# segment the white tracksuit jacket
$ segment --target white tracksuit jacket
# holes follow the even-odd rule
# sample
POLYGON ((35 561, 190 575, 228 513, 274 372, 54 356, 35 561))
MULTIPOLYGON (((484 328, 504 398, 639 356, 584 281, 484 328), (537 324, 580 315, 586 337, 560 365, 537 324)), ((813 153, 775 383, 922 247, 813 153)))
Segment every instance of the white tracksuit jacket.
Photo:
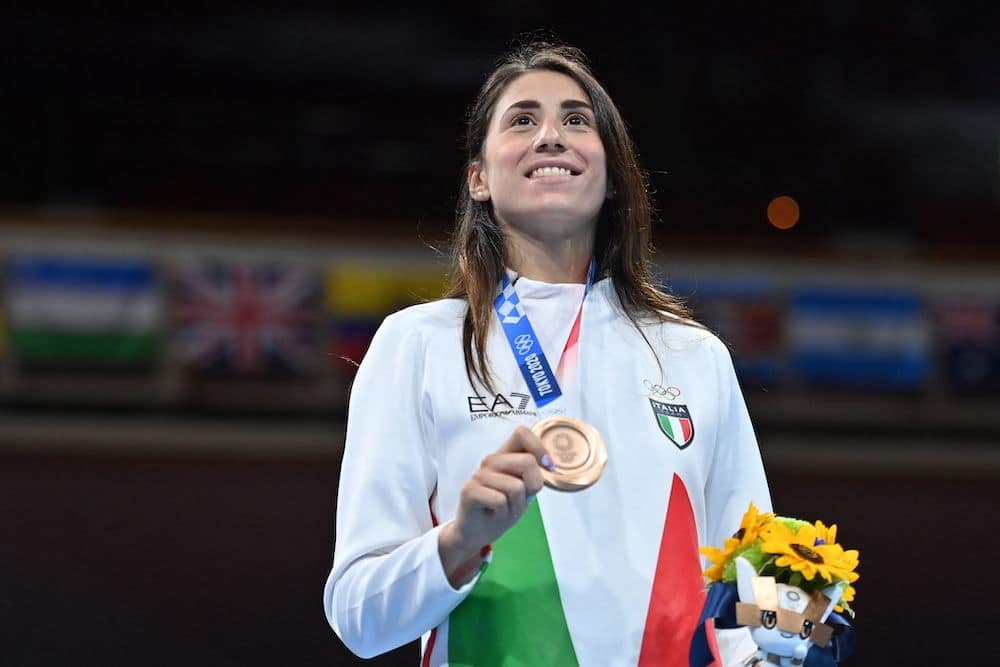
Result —
MULTIPOLYGON (((735 531, 751 500, 764 512, 772 507, 758 448, 727 348, 710 332, 678 322, 652 323, 642 327, 656 355, 621 311, 609 278, 596 282, 585 300, 579 341, 577 376, 562 383, 568 412, 596 426, 608 448, 608 464, 599 482, 575 494, 543 489, 515 528, 527 534, 505 551, 501 547, 514 528, 498 540, 486 571, 457 591, 447 581, 436 549, 440 525, 454 518, 461 488, 486 455, 496 450, 519 424, 530 425, 541 419, 496 319, 487 349, 497 394, 471 388, 466 376, 461 339, 465 301, 452 299, 412 306, 386 318, 373 339, 351 390, 345 454, 340 480, 334 562, 323 595, 328 621, 347 646, 360 656, 373 656, 423 636, 424 665, 680 665, 698 610, 690 590, 703 588, 697 545, 720 545, 735 531)), ((581 300, 583 285, 552 285, 520 278, 515 286, 552 366, 556 366, 581 300)))

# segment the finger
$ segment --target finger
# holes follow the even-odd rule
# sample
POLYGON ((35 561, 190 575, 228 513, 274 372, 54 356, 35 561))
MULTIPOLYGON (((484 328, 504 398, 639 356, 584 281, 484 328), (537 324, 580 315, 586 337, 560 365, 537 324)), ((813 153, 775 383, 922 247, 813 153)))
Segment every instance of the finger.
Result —
POLYGON ((488 469, 514 475, 520 477, 525 470, 538 467, 538 462, 532 453, 523 452, 501 453, 494 453, 486 456, 482 461, 480 467, 482 469, 488 469))
POLYGON ((467 502, 476 507, 496 514, 503 518, 508 517, 509 507, 509 503, 507 495, 496 489, 476 483, 466 485, 463 494, 467 502))
POLYGON ((536 465, 527 470, 522 477, 526 492, 529 496, 533 496, 540 492, 544 485, 544 479, 541 472, 541 468, 536 465))
POLYGON ((550 470, 554 470, 551 456, 544 447, 539 437, 530 429, 522 425, 516 428, 508 439, 500 448, 497 453, 529 452, 534 456, 539 465, 550 470))
POLYGON ((536 494, 543 486, 543 479, 540 466, 534 455, 526 452, 519 453, 494 454, 485 458, 482 463, 483 468, 492 470, 521 478, 528 494, 536 494))
POLYGON ((519 516, 524 510, 527 492, 524 483, 520 477, 487 469, 480 469, 474 476, 474 480, 486 487, 499 491, 506 496, 509 510, 512 516, 519 516))

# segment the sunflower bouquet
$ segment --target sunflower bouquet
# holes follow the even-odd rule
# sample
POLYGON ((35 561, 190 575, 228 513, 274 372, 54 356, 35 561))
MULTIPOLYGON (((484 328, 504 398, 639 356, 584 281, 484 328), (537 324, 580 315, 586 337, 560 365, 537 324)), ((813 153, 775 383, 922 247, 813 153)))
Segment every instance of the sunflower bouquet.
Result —
POLYGON ((712 564, 704 573, 709 582, 736 583, 736 559, 740 556, 749 562, 760 576, 773 576, 777 582, 798 587, 811 594, 832 584, 840 585, 844 589, 834 610, 854 618, 854 611, 850 604, 854 600, 855 590, 852 584, 858 579, 859 551, 854 549, 846 550, 836 541, 838 528, 835 524, 828 527, 820 520, 812 524, 801 520, 762 512, 751 502, 737 531, 725 541, 722 550, 708 545, 699 550, 712 564))
POLYGON ((817 667, 835 666, 853 651, 856 635, 849 619, 853 619, 854 584, 858 579, 859 551, 843 548, 837 541, 837 526, 762 513, 751 503, 737 530, 720 548, 707 545, 700 550, 711 565, 704 573, 709 585, 704 607, 692 641, 691 667, 740 664, 817 667))

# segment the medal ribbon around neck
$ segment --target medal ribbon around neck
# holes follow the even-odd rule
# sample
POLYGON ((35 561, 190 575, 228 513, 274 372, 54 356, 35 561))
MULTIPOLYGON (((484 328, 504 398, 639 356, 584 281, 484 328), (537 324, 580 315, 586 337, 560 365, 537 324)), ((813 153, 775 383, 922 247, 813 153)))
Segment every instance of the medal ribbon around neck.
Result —
MULTIPOLYGON (((509 275, 505 272, 502 280, 501 289, 494 302, 494 307, 511 350, 537 407, 541 408, 559 399, 562 395, 562 391, 549 363, 538 338, 522 305, 509 275)), ((592 257, 590 263, 584 293, 576 319, 580 319, 584 302, 592 286, 596 270, 596 260, 592 257)), ((566 348, 570 346, 571 340, 568 339, 566 348)))

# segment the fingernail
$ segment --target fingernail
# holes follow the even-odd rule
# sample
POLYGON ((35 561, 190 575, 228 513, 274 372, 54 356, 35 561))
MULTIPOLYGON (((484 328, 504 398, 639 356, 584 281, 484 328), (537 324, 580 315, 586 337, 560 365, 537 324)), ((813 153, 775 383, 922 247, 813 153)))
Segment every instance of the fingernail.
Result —
POLYGON ((531 494, 533 495, 528 495, 526 499, 526 504, 528 505, 535 500, 536 496, 537 495, 531 494))
POLYGON ((551 472, 555 472, 556 468, 551 459, 549 455, 546 452, 541 459, 541 463, 544 468, 551 472))
POLYGON ((481 548, 480 556, 481 558, 485 558, 490 554, 492 550, 492 546, 488 544, 481 548))

